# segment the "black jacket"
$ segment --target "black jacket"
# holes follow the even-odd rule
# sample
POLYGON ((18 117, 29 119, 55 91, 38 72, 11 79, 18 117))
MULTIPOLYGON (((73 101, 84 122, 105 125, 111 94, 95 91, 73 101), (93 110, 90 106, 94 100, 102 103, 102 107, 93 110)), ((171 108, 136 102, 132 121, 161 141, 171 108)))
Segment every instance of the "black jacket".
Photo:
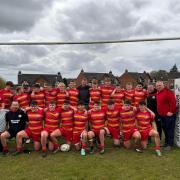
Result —
POLYGON ((18 132, 24 129, 25 129, 26 123, 28 120, 28 118, 26 114, 23 110, 20 109, 15 112, 11 111, 7 112, 5 117, 6 119, 7 125, 10 127, 8 128, 14 131, 14 132, 18 132))
POLYGON ((157 92, 156 88, 153 92, 148 94, 147 99, 147 107, 155 113, 155 115, 158 115, 157 110, 157 99, 156 96, 157 92))
POLYGON ((77 89, 79 90, 79 101, 81 101, 86 105, 90 104, 89 103, 90 96, 89 91, 90 87, 87 85, 83 87, 81 84, 77 89))

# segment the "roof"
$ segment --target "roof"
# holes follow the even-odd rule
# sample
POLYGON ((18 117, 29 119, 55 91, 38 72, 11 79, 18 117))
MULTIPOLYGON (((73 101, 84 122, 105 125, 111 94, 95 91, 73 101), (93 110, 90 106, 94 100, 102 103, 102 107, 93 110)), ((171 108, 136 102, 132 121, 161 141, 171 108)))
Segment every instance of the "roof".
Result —
POLYGON ((23 74, 19 73, 18 76, 18 84, 22 84, 25 80, 26 81, 31 85, 34 84, 37 80, 41 78, 46 80, 47 82, 51 84, 55 84, 55 82, 60 81, 58 82, 62 81, 62 77, 60 73, 56 74, 23 74))
POLYGON ((170 72, 168 75, 169 79, 175 79, 180 78, 180 72, 170 72))
POLYGON ((93 79, 94 78, 98 78, 96 79, 100 80, 104 79, 105 76, 109 76, 109 74, 107 73, 95 73, 87 72, 83 72, 83 74, 87 79, 89 81, 93 79))
POLYGON ((74 78, 64 78, 64 81, 66 81, 67 85, 71 82, 69 81, 76 81, 76 79, 74 78))
MULTIPOLYGON (((143 73, 133 72, 129 72, 126 70, 124 74, 128 74, 129 75, 135 79, 138 80, 142 78, 143 79, 148 79, 146 78, 150 79, 151 79, 151 78, 150 74, 144 71, 143 73)), ((122 74, 120 77, 121 79, 122 74)))

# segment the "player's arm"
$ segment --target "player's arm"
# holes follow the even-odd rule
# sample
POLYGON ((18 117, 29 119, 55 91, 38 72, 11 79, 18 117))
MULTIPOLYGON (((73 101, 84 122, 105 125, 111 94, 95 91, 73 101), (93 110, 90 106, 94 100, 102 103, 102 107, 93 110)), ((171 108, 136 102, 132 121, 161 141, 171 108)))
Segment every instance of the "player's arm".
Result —
POLYGON ((135 118, 135 126, 139 129, 137 118, 135 118))
POLYGON ((87 110, 85 113, 87 113, 87 119, 85 127, 85 129, 88 133, 89 122, 89 118, 87 110))
POLYGON ((8 111, 5 115, 6 125, 5 129, 7 130, 9 128, 9 124, 8 111))
POLYGON ((113 97, 116 91, 116 87, 111 94, 110 97, 113 97))
POLYGON ((92 125, 91 120, 91 110, 89 110, 88 113, 88 119, 87 128, 88 130, 91 129, 92 125))
POLYGON ((148 108, 146 106, 146 110, 150 113, 153 118, 155 118, 155 113, 148 108))
POLYGON ((157 126, 155 122, 156 121, 152 121, 152 128, 157 131, 157 126))

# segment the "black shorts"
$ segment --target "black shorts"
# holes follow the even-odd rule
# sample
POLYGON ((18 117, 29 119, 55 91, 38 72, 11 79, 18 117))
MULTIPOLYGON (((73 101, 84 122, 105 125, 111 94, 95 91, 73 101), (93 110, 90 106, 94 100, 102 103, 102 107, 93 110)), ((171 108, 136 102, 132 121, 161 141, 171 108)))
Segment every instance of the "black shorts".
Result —
POLYGON ((10 138, 16 137, 16 136, 19 131, 16 131, 12 129, 8 129, 7 132, 10 134, 10 138))

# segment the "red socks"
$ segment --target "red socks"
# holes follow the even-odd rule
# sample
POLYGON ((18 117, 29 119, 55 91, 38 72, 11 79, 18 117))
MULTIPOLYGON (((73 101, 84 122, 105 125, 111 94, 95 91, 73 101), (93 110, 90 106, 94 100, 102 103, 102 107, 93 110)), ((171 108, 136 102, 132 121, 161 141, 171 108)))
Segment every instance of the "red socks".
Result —
POLYGON ((160 150, 160 146, 156 146, 155 149, 156 150, 160 150))

